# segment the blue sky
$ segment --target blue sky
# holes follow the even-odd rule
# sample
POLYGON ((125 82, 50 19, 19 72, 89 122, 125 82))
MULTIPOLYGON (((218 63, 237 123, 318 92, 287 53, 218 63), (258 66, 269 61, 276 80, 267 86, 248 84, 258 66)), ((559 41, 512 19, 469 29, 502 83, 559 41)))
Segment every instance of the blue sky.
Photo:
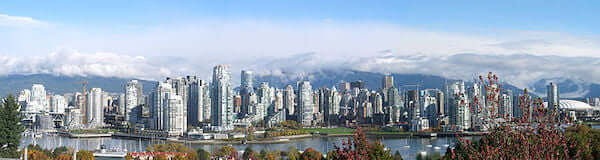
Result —
POLYGON ((302 20, 306 21, 325 20, 345 21, 359 23, 365 21, 374 21, 439 30, 459 31, 495 29, 518 30, 538 30, 587 34, 597 34, 600 28, 598 18, 600 7, 599 1, 540 1, 536 0, 526 1, 426 1, 361 1, 353 0, 311 1, 201 1, 120 1, 107 0, 103 1, 4 1, 0 7, 0 13, 9 15, 24 16, 60 24, 75 25, 84 27, 134 25, 158 25, 166 23, 182 23, 206 19, 251 19, 275 21, 289 21, 302 20))
POLYGON ((0 2, 0 69, 0 75, 15 74, 48 73, 63 75, 89 75, 161 79, 167 76, 197 75, 209 77, 213 65, 225 63, 232 64, 234 74, 240 69, 252 69, 263 74, 276 74, 309 72, 323 68, 342 68, 374 72, 417 73, 437 75, 453 78, 472 79, 474 74, 493 71, 511 78, 513 84, 523 87, 530 85, 541 79, 568 78, 589 82, 600 83, 600 1, 540 1, 534 0, 522 1, 384 1, 333 0, 329 1, 304 0, 268 1, 196 1, 104 0, 100 1, 6 1, 0 2))

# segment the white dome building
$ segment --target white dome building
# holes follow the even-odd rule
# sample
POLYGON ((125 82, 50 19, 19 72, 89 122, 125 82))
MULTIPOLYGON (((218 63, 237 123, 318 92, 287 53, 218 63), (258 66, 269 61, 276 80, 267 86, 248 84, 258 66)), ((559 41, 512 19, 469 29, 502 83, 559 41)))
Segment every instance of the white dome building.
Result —
MULTIPOLYGON (((573 100, 566 100, 562 99, 564 100, 560 100, 559 105, 559 109, 563 109, 571 111, 585 111, 600 110, 600 108, 590 106, 590 105, 584 102, 573 100)), ((547 106, 547 102, 544 102, 544 106, 547 106)))

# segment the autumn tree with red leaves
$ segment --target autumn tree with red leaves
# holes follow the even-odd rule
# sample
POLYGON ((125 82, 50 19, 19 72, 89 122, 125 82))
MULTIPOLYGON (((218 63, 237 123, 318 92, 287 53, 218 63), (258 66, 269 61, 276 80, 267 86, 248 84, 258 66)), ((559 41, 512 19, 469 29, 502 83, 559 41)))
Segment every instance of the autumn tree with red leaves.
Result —
POLYGON ((565 135, 565 130, 561 127, 561 123, 556 119, 556 114, 546 114, 547 112, 543 105, 543 100, 539 99, 531 99, 525 88, 523 95, 519 97, 519 107, 523 112, 522 116, 508 121, 494 121, 494 118, 500 118, 511 119, 505 115, 496 115, 497 108, 499 101, 497 97, 500 92, 501 88, 498 82, 498 77, 490 72, 486 81, 480 75, 480 80, 483 85, 487 95, 486 97, 487 105, 481 105, 475 96, 472 106, 489 107, 482 110, 489 110, 491 117, 489 123, 491 124, 490 133, 482 137, 479 141, 475 142, 459 137, 458 143, 445 154, 444 159, 529 159, 582 159, 576 140, 565 135))
POLYGON ((327 159, 338 160, 364 160, 368 159, 385 160, 393 160, 394 156, 389 151, 385 149, 384 145, 379 142, 370 143, 366 137, 365 133, 359 128, 357 128, 354 133, 354 136, 342 142, 342 146, 334 146, 334 150, 329 153, 327 159))

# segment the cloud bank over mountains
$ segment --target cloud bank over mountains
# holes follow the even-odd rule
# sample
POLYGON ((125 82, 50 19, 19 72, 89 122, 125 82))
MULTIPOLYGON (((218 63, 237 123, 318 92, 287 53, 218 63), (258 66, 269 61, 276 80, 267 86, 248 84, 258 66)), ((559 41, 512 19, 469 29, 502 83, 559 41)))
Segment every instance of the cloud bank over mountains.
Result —
POLYGON ((476 29, 468 31, 442 31, 438 29, 424 29, 381 22, 340 22, 333 20, 311 21, 269 21, 248 19, 202 20, 190 20, 184 23, 167 24, 152 26, 127 26, 111 25, 109 30, 102 26, 73 26, 56 22, 48 22, 32 18, 0 14, 0 43, 6 47, 0 47, 0 75, 42 73, 71 76, 95 76, 160 80, 168 76, 198 75, 204 79, 210 79, 213 66, 224 63, 232 65, 232 73, 237 82, 240 69, 250 69, 261 75, 272 75, 290 79, 298 77, 310 77, 310 73, 322 70, 353 70, 383 73, 403 73, 437 75, 449 78, 469 80, 490 71, 497 73, 503 81, 522 88, 530 87, 540 80, 557 81, 567 79, 578 84, 578 93, 585 93, 585 87, 591 83, 600 83, 600 39, 593 35, 577 35, 553 32, 476 29))
MULTIPOLYGON (((585 87, 592 83, 600 83, 600 58, 586 57, 538 56, 525 54, 503 55, 457 54, 446 56, 436 56, 420 55, 408 56, 396 55, 390 50, 378 56, 366 57, 335 57, 312 53, 299 54, 283 58, 272 58, 264 57, 254 61, 239 61, 239 63, 232 63, 232 73, 237 80, 241 69, 255 70, 256 74, 277 76, 283 79, 295 79, 299 77, 310 79, 311 73, 327 70, 352 70, 382 73, 418 74, 435 75, 453 79, 471 80, 490 71, 499 75, 502 81, 523 88, 530 88, 541 80, 548 82, 553 81, 557 83, 567 80, 574 81, 578 90, 571 95, 564 95, 573 97, 580 96, 576 93, 584 95, 588 92, 585 87)), ((0 75, 19 74, 34 74, 39 73, 70 76, 94 76, 128 78, 136 78, 158 80, 168 76, 198 75, 205 79, 210 79, 212 64, 208 63, 195 63, 203 60, 190 59, 171 57, 152 57, 132 56, 109 53, 84 53, 74 50, 63 50, 43 56, 22 57, 6 56, 0 56, 0 75)))

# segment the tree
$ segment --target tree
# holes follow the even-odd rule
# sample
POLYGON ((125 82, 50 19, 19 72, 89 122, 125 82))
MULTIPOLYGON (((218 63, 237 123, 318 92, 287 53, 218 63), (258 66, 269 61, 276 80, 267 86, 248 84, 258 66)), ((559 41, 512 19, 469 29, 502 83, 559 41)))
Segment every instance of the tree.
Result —
POLYGON ((399 151, 396 151, 394 155, 394 160, 403 160, 403 159, 399 151))
POLYGON ((125 160, 134 160, 133 156, 131 155, 126 155, 125 158, 125 160))
POLYGON ((319 152, 311 148, 307 148, 300 156, 300 160, 321 160, 323 158, 322 153, 319 152))
POLYGON ((20 156, 18 151, 17 151, 21 141, 21 134, 23 133, 24 129, 21 123, 22 119, 19 109, 19 105, 15 98, 11 95, 4 98, 0 104, 0 121, 0 157, 15 158, 20 156))
POLYGON ((262 149, 259 153, 259 156, 257 156, 261 159, 265 159, 267 153, 266 150, 262 149))
POLYGON ((43 152, 39 150, 29 150, 27 155, 28 157, 28 159, 33 160, 46 160, 51 158, 46 154, 43 152))
POLYGON ((66 154, 60 154, 61 155, 57 156, 57 158, 54 159, 56 160, 72 160, 72 157, 70 155, 66 154))
POLYGON ((203 149, 198 149, 197 151, 198 155, 198 159, 201 160, 210 160, 211 158, 211 156, 209 152, 203 149))
POLYGON ((368 141, 364 133, 361 128, 357 128, 354 133, 354 135, 352 138, 342 142, 342 147, 334 146, 334 153, 328 153, 328 158, 336 160, 359 159, 367 159, 386 160, 390 160, 394 159, 390 152, 391 151, 386 150, 384 145, 379 142, 371 143, 368 141))
POLYGON ((280 159, 280 155, 279 152, 275 151, 268 151, 264 157, 265 160, 276 160, 280 159))
POLYGON ((332 154, 336 157, 331 157, 331 159, 339 160, 348 159, 369 159, 368 152, 369 147, 369 143, 364 133, 360 128, 357 128, 354 133, 354 135, 351 140, 350 138, 345 141, 342 142, 342 147, 340 147, 336 145, 334 147, 336 154, 332 154))
POLYGON ((300 159, 300 155, 298 149, 294 147, 289 147, 288 150, 287 155, 289 160, 298 160, 300 159))
POLYGON ((81 151, 77 152, 77 156, 76 154, 77 160, 93 160, 95 159, 92 152, 91 151, 83 150, 79 150, 81 151))
POLYGON ((237 150, 234 148, 230 146, 223 146, 223 147, 216 151, 213 155, 215 155, 215 157, 220 158, 232 159, 236 159, 238 158, 237 154, 237 150))
POLYGON ((394 158, 391 154, 389 150, 385 149, 385 146, 378 141, 369 146, 369 152, 368 150, 369 159, 378 160, 393 160, 394 158))
POLYGON ((56 148, 52 151, 52 157, 58 157, 60 155, 66 154, 68 155, 67 153, 69 150, 67 147, 63 146, 56 148))
POLYGON ((188 160, 198 160, 199 158, 199 156, 197 152, 191 151, 191 148, 190 151, 187 152, 185 156, 185 159, 188 160))
POLYGON ((158 156, 154 156, 153 159, 154 160, 168 160, 168 157, 165 155, 156 155, 158 156))
POLYGON ((257 160, 257 156, 255 151, 251 148, 253 147, 246 147, 242 156, 243 158, 241 159, 248 160, 257 160))
POLYGON ((586 125, 579 125, 565 129, 567 130, 567 137, 571 137, 577 141, 577 146, 576 148, 581 151, 581 152, 583 159, 600 159, 600 129, 593 129, 586 125))
MULTIPOLYGON (((449 149, 443 159, 575 159, 586 158, 581 156, 581 150, 585 150, 587 145, 577 147, 577 141, 573 138, 565 135, 565 131, 560 126, 560 122, 552 112, 547 112, 540 98, 532 100, 528 95, 527 89, 524 89, 523 96, 519 96, 519 109, 523 110, 523 114, 522 118, 515 118, 514 120, 501 123, 492 121, 493 125, 490 126, 490 133, 484 136, 478 142, 472 142, 467 139, 460 138, 454 149, 449 149)), ((490 72, 486 83, 480 75, 480 78, 487 92, 498 93, 501 88, 497 85, 498 79, 495 75, 490 72)), ((499 104, 499 98, 489 98, 485 100, 490 104, 499 104)), ((487 109, 492 112, 493 117, 500 118, 505 116, 494 116, 494 108, 487 109)), ((474 101, 476 107, 478 101, 474 101)), ((491 106, 482 106, 485 108, 491 106)))

